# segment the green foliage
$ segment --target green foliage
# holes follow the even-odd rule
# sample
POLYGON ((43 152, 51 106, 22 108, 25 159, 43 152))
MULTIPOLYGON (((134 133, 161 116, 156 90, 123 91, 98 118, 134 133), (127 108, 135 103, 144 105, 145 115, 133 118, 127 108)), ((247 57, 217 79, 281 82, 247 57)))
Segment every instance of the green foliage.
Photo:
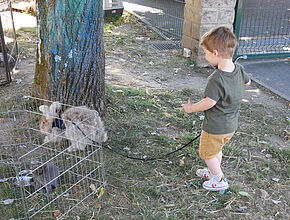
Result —
POLYGON ((132 20, 131 15, 127 13, 123 13, 123 16, 118 16, 112 15, 114 16, 109 16, 105 17, 105 21, 104 30, 105 32, 109 32, 113 30, 117 27, 129 21, 130 20, 132 20))

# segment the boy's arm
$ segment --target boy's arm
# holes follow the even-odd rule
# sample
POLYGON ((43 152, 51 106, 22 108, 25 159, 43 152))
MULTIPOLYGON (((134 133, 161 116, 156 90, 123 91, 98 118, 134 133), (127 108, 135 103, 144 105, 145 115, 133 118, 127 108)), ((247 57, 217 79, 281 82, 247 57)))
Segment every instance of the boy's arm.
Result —
POLYGON ((187 104, 183 104, 182 106, 183 110, 187 113, 199 112, 207 110, 213 107, 217 102, 214 100, 208 97, 207 97, 198 102, 199 103, 192 104, 190 99, 189 99, 187 104))

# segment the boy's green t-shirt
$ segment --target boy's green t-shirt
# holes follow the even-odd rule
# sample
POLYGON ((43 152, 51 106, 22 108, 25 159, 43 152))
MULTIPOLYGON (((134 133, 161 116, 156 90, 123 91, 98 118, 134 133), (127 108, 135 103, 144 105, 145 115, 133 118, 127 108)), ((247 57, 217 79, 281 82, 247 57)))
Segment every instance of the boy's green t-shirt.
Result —
POLYGON ((244 92, 245 88, 245 84, 249 82, 250 78, 245 72, 243 68, 239 65, 235 63, 235 70, 232 72, 226 72, 216 69, 208 78, 208 82, 204 93, 205 97, 209 97, 217 102, 215 106, 205 111, 205 117, 202 129, 209 133, 214 134, 224 134, 231 133, 237 130, 238 118, 240 106, 244 92))

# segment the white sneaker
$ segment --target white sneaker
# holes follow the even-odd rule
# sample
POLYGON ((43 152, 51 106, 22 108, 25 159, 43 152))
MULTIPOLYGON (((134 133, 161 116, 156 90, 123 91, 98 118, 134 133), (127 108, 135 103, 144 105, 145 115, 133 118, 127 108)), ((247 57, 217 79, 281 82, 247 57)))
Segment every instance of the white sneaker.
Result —
POLYGON ((212 178, 209 180, 204 182, 203 184, 203 188, 210 191, 218 191, 225 190, 229 188, 229 185, 227 179, 224 177, 222 177, 220 181, 218 181, 213 178, 212 178))
POLYGON ((213 176, 212 175, 209 170, 208 168, 202 168, 204 169, 199 169, 196 171, 196 175, 199 177, 207 179, 209 179, 213 176))

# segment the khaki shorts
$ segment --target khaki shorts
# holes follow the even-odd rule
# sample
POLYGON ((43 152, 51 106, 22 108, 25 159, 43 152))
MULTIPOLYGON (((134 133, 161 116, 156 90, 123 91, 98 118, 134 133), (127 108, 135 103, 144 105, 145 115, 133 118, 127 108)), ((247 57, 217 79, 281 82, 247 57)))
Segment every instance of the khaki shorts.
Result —
POLYGON ((202 130, 199 147, 199 154, 200 158, 204 160, 208 160, 215 157, 222 149, 225 144, 231 139, 235 132, 226 134, 210 134, 202 130))

